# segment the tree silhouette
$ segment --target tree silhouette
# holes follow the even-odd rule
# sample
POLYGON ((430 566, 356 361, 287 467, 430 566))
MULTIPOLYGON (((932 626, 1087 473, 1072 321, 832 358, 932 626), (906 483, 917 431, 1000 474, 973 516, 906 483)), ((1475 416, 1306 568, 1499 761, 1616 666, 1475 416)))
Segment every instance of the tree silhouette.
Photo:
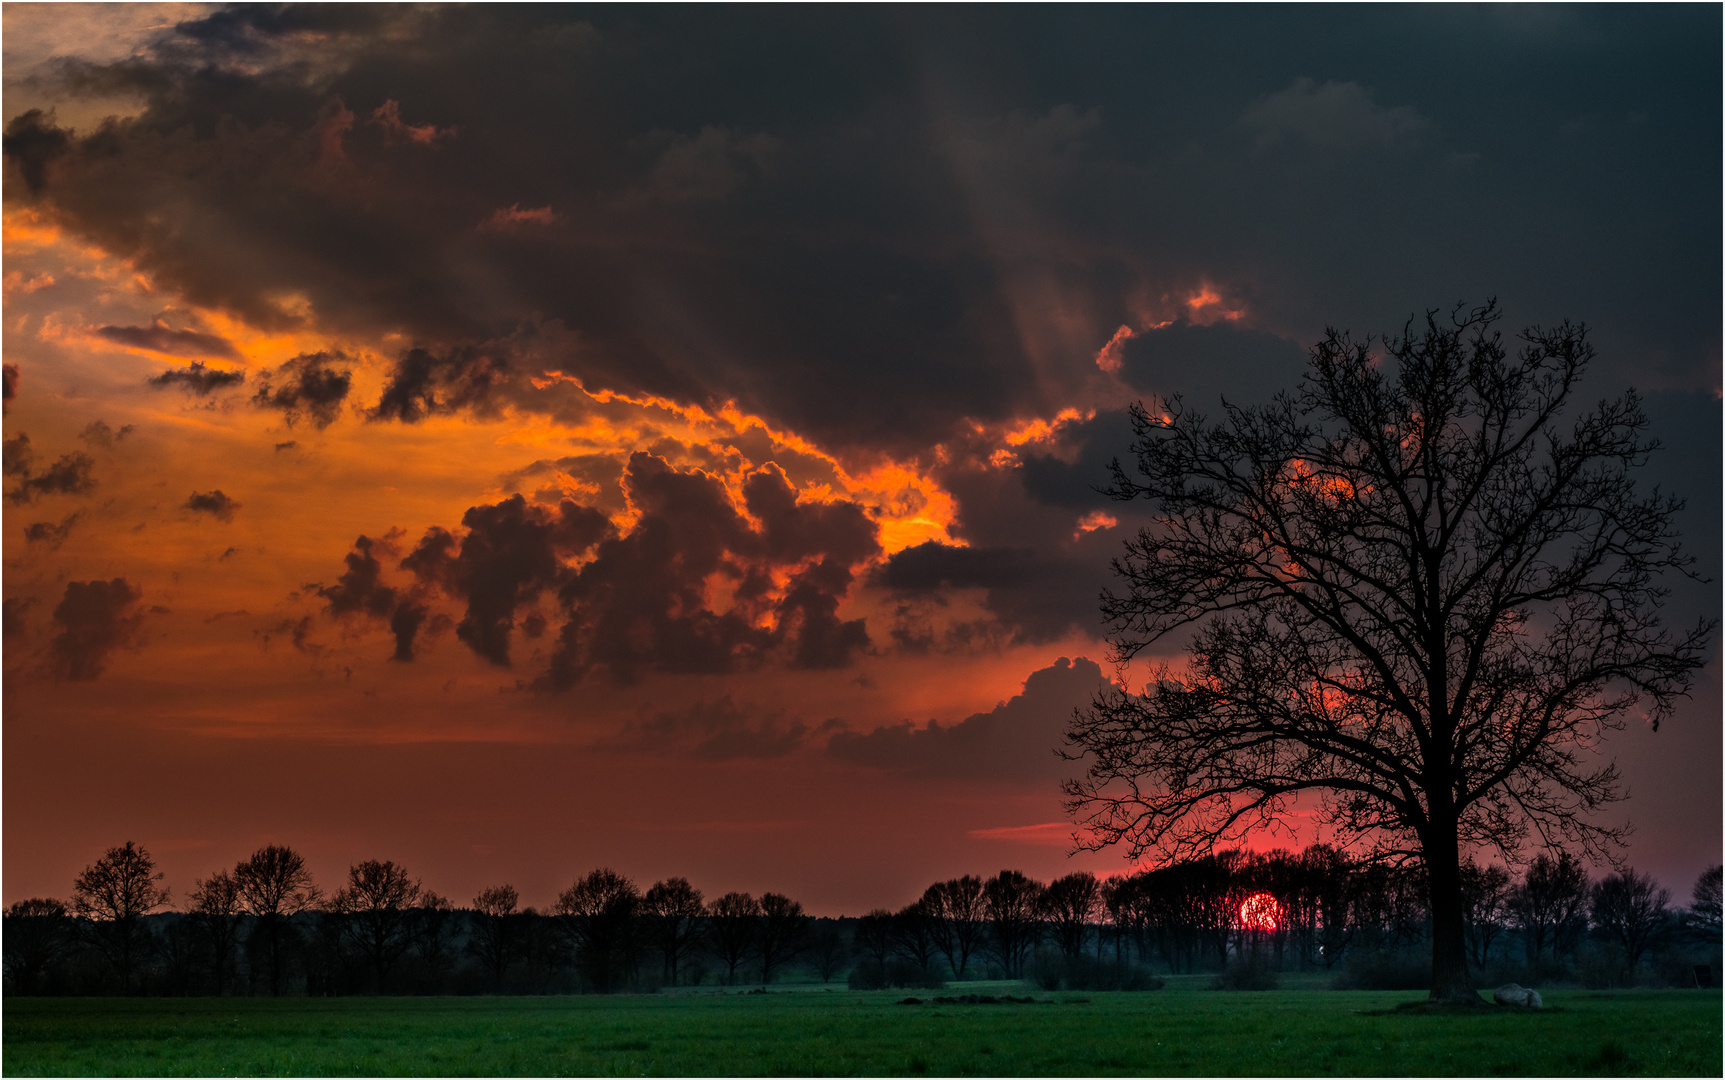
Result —
POLYGON ((663 976, 671 986, 678 984, 680 960, 699 942, 704 911, 704 898, 700 890, 694 888, 686 878, 676 877, 653 884, 643 897, 642 908, 646 916, 650 939, 660 948, 663 958, 663 976))
POLYGON ((215 994, 222 996, 226 977, 231 968, 244 908, 238 884, 234 876, 225 871, 218 871, 209 878, 196 881, 188 898, 190 919, 209 943, 213 960, 215 994))
POLYGON ((1038 918, 1044 886, 1018 871, 1005 869, 984 884, 985 905, 988 917, 992 951, 1000 961, 1007 977, 1014 979, 1023 978, 1025 961, 1040 936, 1041 927, 1038 918))
POLYGON ((1101 888, 1093 874, 1081 871, 1058 878, 1049 884, 1043 896, 1042 909, 1049 922, 1056 944, 1068 959, 1075 959, 1082 953, 1090 926, 1102 913, 1101 888))
POLYGON ((502 992, 508 965, 524 953, 520 930, 521 915, 517 912, 519 897, 515 887, 506 884, 483 889, 473 900, 474 917, 465 950, 480 961, 491 972, 494 992, 502 992))
POLYGON ((974 875, 965 875, 929 886, 921 899, 924 910, 935 919, 934 930, 938 947, 947 958, 954 978, 963 980, 970 957, 981 945, 987 919, 982 879, 974 875))
POLYGON ((1206 849, 1282 818, 1294 797, 1310 795, 1328 828, 1421 861, 1429 874, 1434 1002, 1480 1003, 1468 977, 1460 873, 1461 850, 1486 843, 1512 853, 1532 830, 1598 852, 1619 837, 1586 816, 1617 796, 1616 768, 1583 758, 1637 704, 1656 725, 1687 692, 1712 626, 1674 635, 1660 625, 1664 573, 1689 569, 1670 528, 1679 500, 1638 490, 1631 475, 1654 447, 1633 391, 1571 418, 1566 414, 1593 351, 1581 326, 1528 330, 1514 359, 1493 327, 1500 315, 1491 303, 1375 343, 1332 330, 1314 347, 1302 386, 1265 407, 1233 407, 1214 425, 1174 399, 1152 411, 1132 409, 1139 480, 1114 463, 1114 497, 1152 499, 1158 515, 1113 564, 1126 589, 1102 598, 1117 662, 1124 665, 1170 634, 1187 634, 1185 667, 1158 666, 1143 692, 1108 691, 1075 717, 1067 737, 1078 755, 1093 754, 1086 776, 1064 789, 1089 849, 1122 841, 1135 857, 1153 849, 1168 858, 1206 849))
POLYGON ((165 875, 156 871, 153 859, 143 848, 128 840, 123 846, 109 849, 98 861, 85 869, 74 881, 72 911, 84 921, 81 925, 91 945, 99 952, 119 976, 122 994, 131 994, 133 973, 147 948, 151 934, 142 917, 167 902, 170 891, 159 883, 165 875))
POLYGON ((347 882, 332 898, 331 910, 338 918, 341 931, 370 961, 375 977, 376 992, 383 993, 388 971, 412 942, 410 912, 419 902, 423 887, 401 867, 388 860, 367 860, 350 867, 347 882))
POLYGON ((29 995, 40 992, 49 973, 72 941, 73 929, 66 905, 56 898, 32 898, 15 902, 7 907, 4 914, 4 966, 19 994, 29 995))
POLYGON ((553 907, 577 949, 577 958, 584 974, 599 992, 608 993, 616 990, 633 966, 634 950, 633 921, 641 900, 639 892, 629 878, 602 867, 587 874, 559 896, 553 907))
POLYGON ((1693 886, 1688 922, 1691 929, 1701 940, 1717 944, 1721 939, 1722 905, 1722 866, 1716 865, 1704 871, 1693 886))
POLYGON ((1584 921, 1589 887, 1585 870, 1568 851, 1559 851, 1555 859, 1547 852, 1540 853, 1528 866, 1521 884, 1513 891, 1509 900, 1509 911, 1520 930, 1529 963, 1537 961, 1548 948, 1555 953, 1565 951, 1563 947, 1578 924, 1584 921))
POLYGON ((1489 961, 1493 942, 1502 933, 1512 897, 1511 878, 1507 868, 1495 863, 1481 867, 1471 856, 1460 867, 1467 934, 1471 963, 1482 967, 1489 961))
POLYGON ((1646 952, 1668 928, 1670 894, 1649 876, 1626 868, 1594 883, 1589 893, 1589 913, 1595 933, 1620 948, 1624 975, 1633 972, 1646 952))
POLYGON ((291 848, 280 845, 267 845, 236 866, 233 876, 246 910, 258 920, 257 931, 262 937, 270 969, 270 987, 272 995, 279 996, 282 988, 284 964, 292 933, 288 920, 317 903, 321 897, 302 856, 291 848))
POLYGON ((763 986, 769 984, 775 972, 798 956, 804 947, 808 920, 800 903, 784 895, 768 892, 760 898, 760 926, 757 944, 757 952, 761 962, 763 986))
POLYGON ((759 930, 760 903, 747 893, 731 892, 716 899, 708 907, 709 934, 708 945, 715 956, 726 966, 726 985, 734 984, 737 970, 754 951, 759 930))

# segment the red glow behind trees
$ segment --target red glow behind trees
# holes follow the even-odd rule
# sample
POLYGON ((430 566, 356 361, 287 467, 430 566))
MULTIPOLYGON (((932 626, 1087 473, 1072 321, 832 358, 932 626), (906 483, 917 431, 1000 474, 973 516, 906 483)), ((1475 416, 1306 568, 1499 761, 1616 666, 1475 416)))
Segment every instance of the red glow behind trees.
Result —
POLYGON ((1238 923, 1241 929, 1254 932, 1272 933, 1282 928, 1284 921, 1283 905, 1271 894, 1264 892, 1255 892, 1243 898, 1238 909, 1238 923))

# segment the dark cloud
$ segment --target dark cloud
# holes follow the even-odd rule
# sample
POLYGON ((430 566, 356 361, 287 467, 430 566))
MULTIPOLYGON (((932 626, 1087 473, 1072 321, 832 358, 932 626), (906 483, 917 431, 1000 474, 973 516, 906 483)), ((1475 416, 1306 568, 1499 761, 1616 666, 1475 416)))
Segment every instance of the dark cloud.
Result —
POLYGON ((5 474, 21 477, 20 484, 6 495, 7 500, 16 505, 30 504, 43 495, 84 495, 95 489, 96 482, 93 476, 94 460, 87 454, 79 452, 63 455, 45 470, 38 473, 33 470, 34 455, 27 435, 21 434, 5 441, 5 474))
POLYGON ((346 570, 333 586, 317 586, 316 593, 327 601, 327 613, 335 617, 359 615, 382 619, 392 616, 398 597, 397 590, 382 581, 383 571, 377 554, 394 555, 393 535, 377 539, 362 535, 357 538, 351 551, 344 559, 346 570))
POLYGON ((159 321, 148 327, 124 326, 103 326, 94 331, 98 336, 121 345, 149 350, 183 358, 212 357, 233 360, 243 360, 243 355, 227 340, 219 336, 190 330, 174 330, 159 321))
POLYGON ((759 469, 744 480, 745 504, 761 524, 758 529, 733 507, 720 480, 700 471, 681 472, 654 455, 635 453, 624 475, 624 490, 641 515, 629 534, 602 541, 593 558, 559 590, 567 614, 544 686, 567 688, 595 668, 605 668, 619 681, 633 681, 648 667, 671 672, 717 673, 756 667, 782 647, 789 666, 814 668, 843 667, 870 643, 862 620, 839 620, 835 612, 852 582, 855 566, 879 552, 876 526, 855 503, 801 503, 777 467, 759 469), (730 583, 730 606, 722 612, 709 609, 707 589, 715 576, 730 583), (775 598, 774 570, 793 569, 788 586, 775 598))
POLYGON ((198 513, 207 513, 224 522, 231 522, 235 513, 242 505, 218 489, 208 492, 194 492, 183 505, 185 509, 198 513))
POLYGON ((146 380, 151 386, 162 387, 177 386, 191 393, 205 397, 216 390, 237 386, 245 381, 244 371, 228 371, 208 368, 201 362, 194 362, 184 369, 171 369, 146 380))
POLYGON ((141 593, 122 577, 107 581, 68 582, 62 599, 53 612, 52 619, 61 629, 49 644, 51 668, 57 677, 75 681, 93 680, 100 675, 113 651, 130 642, 143 618, 137 606, 141 593))
POLYGON ((600 744, 606 749, 716 761, 740 759, 767 759, 785 756, 803 746, 814 732, 801 719, 787 719, 783 711, 763 712, 746 704, 740 707, 727 695, 714 702, 701 702, 682 710, 660 712, 647 719, 627 723, 615 738, 600 744))
POLYGON ((1123 344, 1121 377, 1137 390, 1165 397, 1179 394, 1190 410, 1219 415, 1223 398, 1235 404, 1257 404, 1268 400, 1276 391, 1294 388, 1306 370, 1306 352, 1297 342, 1223 322, 1203 326, 1177 320, 1169 325, 1140 332, 1123 344))
POLYGON ((79 521, 82 514, 75 512, 57 523, 49 522, 36 522, 27 526, 24 531, 26 541, 30 543, 43 543, 52 549, 58 548, 68 536, 73 526, 79 521))
POLYGON ((1054 664, 1029 675, 1020 694, 986 712, 978 713, 948 726, 932 720, 920 727, 907 720, 866 733, 838 732, 827 743, 827 754, 837 760, 922 777, 997 780, 1053 780, 1075 773, 1080 767, 1062 760, 1056 755, 1073 710, 1089 704, 1108 683, 1097 663, 1082 657, 1072 660, 1062 657, 1054 664))
POLYGON ((290 424, 296 423, 302 414, 308 414, 317 428, 325 428, 336 419, 351 386, 351 372, 335 365, 348 363, 348 357, 338 352, 318 352, 295 357, 264 376, 252 401, 256 406, 281 410, 290 424))
POLYGON ((36 603, 34 597, 9 597, 4 600, 3 605, 3 637, 22 637, 26 632, 25 612, 36 603))
POLYGON ((396 420, 410 424, 430 415, 486 405, 495 390, 509 377, 509 362, 498 349, 462 348, 440 357, 424 349, 416 348, 406 353, 394 366, 377 405, 366 414, 371 421, 396 420))
POLYGON ((956 547, 932 540, 895 552, 871 575, 871 583, 885 588, 913 592, 925 592, 956 588, 992 588, 1006 586, 1021 581, 1036 568, 1036 554, 1028 549, 956 547))
POLYGON ((1701 315, 1719 291, 1717 137, 1705 105, 1720 75, 1711 9, 1632 13, 1601 7, 1556 12, 1535 32, 1495 9, 1393 9, 1352 20, 1320 8, 1253 9, 1241 18, 1184 8, 1025 9, 982 22, 963 9, 667 10, 479 6, 351 17, 289 6, 189 20, 143 53, 112 65, 66 64, 67 88, 137 97, 141 113, 74 138, 37 112, 13 120, 7 150, 60 218, 200 304, 231 310, 261 326, 294 327, 309 309, 334 332, 403 331, 422 347, 400 360, 372 414, 399 421, 492 398, 498 373, 470 365, 471 346, 531 327, 563 327, 563 343, 510 359, 511 385, 553 367, 596 387, 742 405, 834 447, 923 450, 974 420, 1049 415, 1094 376, 1093 354, 1123 323, 1138 331, 1179 315, 1206 280, 1259 329, 1311 341, 1327 321, 1356 326, 1491 288, 1531 320, 1584 315, 1639 365, 1676 386, 1710 386, 1719 328, 1701 315), (311 22, 324 22, 316 65, 303 53, 311 22), (1491 281, 1480 281, 1479 251, 1492 249, 1491 281), (1383 45, 1419 39, 1417 56, 1383 45))
POLYGON ((441 528, 431 529, 401 565, 421 580, 467 601, 467 611, 456 628, 457 636, 477 654, 503 667, 509 664, 509 647, 516 611, 570 577, 564 561, 584 554, 612 530, 605 515, 565 499, 555 511, 515 495, 494 505, 470 507, 461 520, 465 533, 460 540, 441 528))
POLYGON ((48 165, 67 151, 71 143, 70 134, 58 128, 52 111, 45 113, 38 109, 31 109, 11 120, 7 125, 0 143, 5 157, 17 165, 31 194, 39 194, 46 185, 48 165))
POLYGON ((19 378, 19 367, 15 364, 6 363, 0 366, 0 399, 9 404, 16 397, 19 378))
POLYGON ((93 447, 106 450, 114 447, 116 443, 122 441, 135 430, 135 425, 127 424, 116 431, 103 420, 96 420, 85 427, 78 437, 93 447))
POLYGON ((295 449, 298 445, 296 440, 288 440, 290 441, 281 442, 274 444, 274 452, 279 453, 295 449))

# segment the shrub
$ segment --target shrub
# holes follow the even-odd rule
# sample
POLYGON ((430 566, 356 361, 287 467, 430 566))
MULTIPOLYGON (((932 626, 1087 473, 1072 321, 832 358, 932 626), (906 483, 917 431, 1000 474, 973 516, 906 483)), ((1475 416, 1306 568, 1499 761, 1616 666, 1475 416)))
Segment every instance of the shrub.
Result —
POLYGON ((1421 990, 1430 988, 1432 979, 1430 953, 1403 952, 1394 950, 1352 952, 1335 984, 1337 989, 1385 990, 1421 990))
POLYGON ((847 985, 853 990, 874 990, 890 988, 945 989, 946 982, 937 973, 922 968, 910 961, 894 957, 883 966, 871 960, 858 964, 847 976, 847 985))
POLYGON ((1220 990, 1243 991, 1273 990, 1279 988, 1279 975, 1264 958, 1255 954, 1233 957, 1213 982, 1212 988, 1220 990))

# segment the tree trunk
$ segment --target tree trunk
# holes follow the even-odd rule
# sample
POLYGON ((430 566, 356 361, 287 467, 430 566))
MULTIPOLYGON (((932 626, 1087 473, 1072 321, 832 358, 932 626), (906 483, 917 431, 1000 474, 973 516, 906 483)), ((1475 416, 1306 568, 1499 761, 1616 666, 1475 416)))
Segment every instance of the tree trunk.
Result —
POLYGON ((1436 826, 1425 844, 1432 932, 1432 981, 1429 1002, 1436 1005, 1484 1005, 1473 985, 1468 970, 1464 919, 1465 912, 1459 867, 1459 850, 1454 829, 1436 826))

